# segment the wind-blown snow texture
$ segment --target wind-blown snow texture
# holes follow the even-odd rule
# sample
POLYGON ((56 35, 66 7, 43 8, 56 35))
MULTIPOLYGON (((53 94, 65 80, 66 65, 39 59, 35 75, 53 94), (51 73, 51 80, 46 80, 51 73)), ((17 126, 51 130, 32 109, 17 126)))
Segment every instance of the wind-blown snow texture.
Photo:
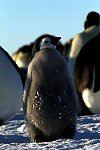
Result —
POLYGON ((25 122, 23 112, 24 111, 20 111, 18 115, 16 115, 13 119, 9 121, 4 125, 0 127, 0 150, 39 150, 46 150, 50 149, 55 150, 70 150, 74 149, 81 150, 81 149, 88 150, 100 150, 100 115, 84 116, 78 117, 77 120, 77 129, 76 134, 73 140, 67 139, 59 139, 55 141, 50 142, 36 143, 31 142, 28 136, 27 130, 25 127, 25 122))

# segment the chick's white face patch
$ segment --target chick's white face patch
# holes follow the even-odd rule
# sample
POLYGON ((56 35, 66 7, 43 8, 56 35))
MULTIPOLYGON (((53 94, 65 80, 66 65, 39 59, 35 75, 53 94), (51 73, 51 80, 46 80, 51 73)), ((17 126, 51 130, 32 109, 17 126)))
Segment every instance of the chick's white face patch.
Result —
POLYGON ((43 38, 41 41, 40 46, 40 50, 46 48, 54 48, 56 47, 52 44, 51 43, 51 39, 47 37, 48 38, 43 38))

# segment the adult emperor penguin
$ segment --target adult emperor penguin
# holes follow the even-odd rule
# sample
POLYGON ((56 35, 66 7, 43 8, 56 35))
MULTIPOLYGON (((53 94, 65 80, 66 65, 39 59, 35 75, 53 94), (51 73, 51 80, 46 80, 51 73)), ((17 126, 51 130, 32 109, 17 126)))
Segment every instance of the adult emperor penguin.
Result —
POLYGON ((60 138, 71 138, 75 135, 76 127, 77 105, 77 99, 74 85, 71 79, 67 62, 65 59, 56 48, 57 43, 60 39, 60 37, 56 37, 52 35, 46 34, 44 34, 37 38, 34 44, 34 52, 35 50, 34 56, 30 64, 29 64, 27 77, 25 86, 23 100, 24 102, 23 107, 24 105, 24 110, 27 127, 31 140, 37 142, 49 141, 54 140, 60 138))
POLYGON ((34 43, 29 44, 31 45, 25 45, 21 47, 15 52, 11 55, 12 58, 16 63, 21 70, 26 74, 27 74, 27 71, 28 65, 31 60, 32 52, 32 48, 34 44, 34 43))
POLYGON ((82 105, 82 110, 81 114, 84 115, 96 114, 100 114, 100 70, 99 66, 100 62, 99 63, 100 57, 99 59, 100 54, 99 49, 100 51, 100 32, 98 35, 86 43, 82 48, 77 58, 75 66, 75 80, 78 93, 79 93, 81 105, 82 105))
MULTIPOLYGON (((81 71, 82 71, 81 67, 78 67, 81 69, 79 69, 76 71, 75 72, 76 68, 75 66, 77 63, 77 56, 79 60, 79 58, 78 55, 79 57, 82 49, 83 52, 82 48, 90 41, 97 36, 100 32, 100 21, 99 23, 100 15, 96 12, 93 11, 89 12, 86 18, 86 20, 84 24, 84 26, 85 30, 82 32, 77 34, 73 39, 71 49, 69 53, 69 66, 72 77, 74 81, 77 82, 75 78, 77 78, 74 76, 78 76, 78 78, 81 71)), ((81 105, 82 109, 81 113, 78 114, 81 115, 85 115, 90 114, 90 110, 89 112, 88 109, 84 109, 84 106, 82 102, 81 105)), ((91 56, 91 53, 88 49, 88 52, 87 52, 90 56, 89 58, 88 56, 88 60, 91 56)), ((84 60, 81 58, 85 64, 85 56, 83 56, 84 60)), ((78 90, 77 88, 80 88, 77 86, 78 84, 76 83, 76 89, 78 90)), ((80 98, 78 99, 81 99, 80 94, 79 95, 80 98)), ((84 81, 85 83, 85 79, 84 77, 84 81)), ((81 102, 83 101, 81 100, 80 100, 81 102)))
POLYGON ((23 102, 23 85, 25 81, 24 80, 24 76, 22 77, 19 69, 8 53, 1 47, 0 48, 0 125, 1 125, 16 115, 16 113, 18 113, 22 106, 23 102))

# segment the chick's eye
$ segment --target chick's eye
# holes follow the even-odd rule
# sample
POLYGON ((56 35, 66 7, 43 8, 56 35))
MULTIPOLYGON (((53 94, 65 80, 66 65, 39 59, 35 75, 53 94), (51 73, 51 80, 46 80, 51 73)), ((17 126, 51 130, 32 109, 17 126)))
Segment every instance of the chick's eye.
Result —
POLYGON ((46 39, 45 44, 48 44, 50 42, 47 40, 46 39))

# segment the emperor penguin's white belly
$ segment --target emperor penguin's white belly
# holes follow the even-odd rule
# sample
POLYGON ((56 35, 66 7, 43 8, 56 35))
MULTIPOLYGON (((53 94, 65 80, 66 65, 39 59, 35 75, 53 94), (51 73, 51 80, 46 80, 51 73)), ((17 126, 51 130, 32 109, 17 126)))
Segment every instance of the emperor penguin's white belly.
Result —
POLYGON ((84 102, 90 111, 91 112, 94 114, 99 114, 100 112, 100 90, 98 90, 98 91, 94 93, 93 91, 95 82, 95 68, 94 66, 93 75, 93 81, 91 89, 88 88, 84 89, 83 93, 82 91, 82 95, 84 102))
POLYGON ((82 94, 82 95, 84 102, 90 111, 94 114, 99 114, 100 112, 100 89, 99 91, 95 93, 91 90, 89 89, 85 89, 82 94))
POLYGON ((2 120, 4 122, 8 120, 13 117, 17 112, 18 114, 18 112, 22 106, 23 91, 23 87, 20 75, 17 71, 12 62, 10 61, 8 56, 0 49, 0 120, 2 120))

